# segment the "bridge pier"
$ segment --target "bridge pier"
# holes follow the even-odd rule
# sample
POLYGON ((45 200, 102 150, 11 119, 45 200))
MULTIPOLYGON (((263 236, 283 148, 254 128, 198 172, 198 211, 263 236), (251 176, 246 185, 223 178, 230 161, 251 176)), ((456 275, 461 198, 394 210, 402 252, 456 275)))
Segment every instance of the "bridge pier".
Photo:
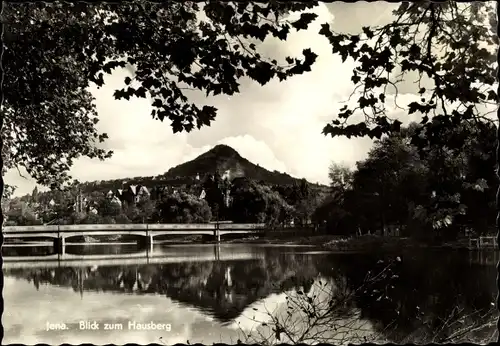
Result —
POLYGON ((214 237, 217 242, 220 242, 220 231, 219 229, 215 229, 214 232, 214 237))
POLYGON ((54 238, 53 244, 55 253, 59 254, 60 255, 64 255, 65 253, 65 238, 63 237, 57 237, 59 238, 54 238))

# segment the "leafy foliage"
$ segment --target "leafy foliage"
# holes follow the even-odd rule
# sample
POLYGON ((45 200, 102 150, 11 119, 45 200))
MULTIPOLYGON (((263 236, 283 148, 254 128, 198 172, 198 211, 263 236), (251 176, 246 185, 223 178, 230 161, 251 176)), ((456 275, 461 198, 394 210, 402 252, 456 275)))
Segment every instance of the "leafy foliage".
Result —
POLYGON ((315 14, 303 13, 298 20, 292 21, 286 19, 287 12, 307 10, 317 2, 299 3, 213 3, 201 4, 193 2, 150 3, 140 0, 126 3, 9 3, 5 4, 2 19, 5 26, 3 63, 5 75, 4 82, 4 122, 5 164, 7 168, 22 166, 40 183, 54 187, 69 179, 67 172, 75 159, 81 156, 104 159, 113 153, 98 147, 106 138, 106 134, 100 134, 95 127, 98 120, 93 98, 88 89, 90 82, 102 87, 105 74, 110 74, 114 69, 125 67, 134 71, 132 76, 125 78, 123 87, 114 93, 116 99, 145 98, 149 96, 152 100, 152 117, 161 120, 169 120, 174 132, 188 131, 210 125, 216 115, 216 108, 208 105, 198 106, 189 101, 186 90, 202 90, 208 95, 226 94, 231 96, 239 91, 239 80, 246 76, 263 85, 275 78, 281 80, 309 71, 317 56, 310 49, 304 48, 302 58, 288 57, 286 66, 259 55, 257 44, 271 35, 285 41, 292 30, 303 30, 316 18, 315 14))
POLYGON ((352 178, 353 180, 352 171, 348 167, 334 163, 332 163, 329 168, 328 176, 331 182, 330 186, 331 186, 334 191, 337 190, 340 192, 344 192, 348 190, 352 187, 352 178))
POLYGON ((231 190, 232 202, 230 209, 230 215, 235 223, 243 223, 247 222, 252 223, 265 223, 272 226, 281 224, 292 215, 292 207, 276 192, 266 186, 260 185, 253 181, 246 178, 236 178, 233 182, 231 190))
POLYGON ((98 215, 90 213, 90 214, 87 215, 85 219, 82 220, 82 223, 87 224, 101 224, 103 218, 98 215))
POLYGON ((202 186, 206 194, 205 199, 212 211, 214 217, 219 220, 225 219, 226 209, 227 209, 226 202, 226 194, 229 187, 229 183, 227 180, 223 180, 218 172, 213 175, 207 175, 205 181, 202 186))
POLYGON ((136 204, 139 211, 138 216, 138 221, 142 223, 148 223, 148 222, 151 218, 155 212, 156 208, 156 204, 150 199, 145 199, 136 204))
POLYGON ((14 224, 33 225, 38 225, 42 223, 37 219, 34 211, 30 208, 25 205, 20 201, 14 201, 14 203, 11 203, 9 210, 5 214, 6 218, 9 222, 14 224))
POLYGON ((460 147, 461 142, 446 143, 441 134, 444 129, 451 129, 464 122, 471 124, 487 118, 480 106, 496 105, 497 95, 494 89, 497 50, 496 15, 493 2, 463 3, 453 2, 432 2, 402 3, 394 13, 396 20, 381 27, 363 27, 363 33, 358 35, 338 34, 331 31, 328 24, 324 24, 319 33, 329 39, 334 54, 340 54, 344 62, 349 57, 358 63, 351 80, 355 86, 354 96, 359 89, 356 107, 347 105, 341 108, 337 118, 325 127, 322 133, 333 136, 367 136, 380 139, 383 134, 399 132, 402 122, 389 118, 386 113, 386 98, 388 90, 397 94, 397 85, 408 77, 410 72, 418 75, 418 93, 422 99, 408 103, 408 114, 420 114, 422 126, 411 138, 420 147, 425 147, 427 143, 460 147), (348 122, 358 111, 364 113, 364 119, 357 123, 348 122), (420 131, 426 131, 426 143, 421 142, 419 135, 420 131), (426 88, 421 84, 424 79, 431 83, 431 87, 426 88))
POLYGON ((165 223, 205 223, 210 221, 212 217, 211 211, 206 201, 200 199, 195 196, 184 193, 179 193, 167 196, 161 201, 158 204, 158 221, 165 223))
POLYGON ((103 198, 100 202, 97 208, 99 214, 105 217, 113 217, 118 216, 121 212, 122 208, 120 204, 112 200, 107 198, 103 198))
POLYGON ((117 224, 130 224, 131 222, 131 221, 125 214, 121 213, 115 217, 115 220, 117 224))
POLYGON ((358 162, 356 170, 348 175, 353 176, 349 188, 334 186, 331 197, 315 211, 315 218, 320 221, 325 219, 328 229, 334 232, 351 234, 360 228, 365 233, 383 229, 387 226, 397 226, 407 235, 430 238, 440 235, 449 238, 455 238, 462 227, 473 229, 478 233, 486 233, 495 222, 494 196, 496 187, 494 147, 495 143, 496 127, 489 123, 481 123, 481 126, 472 127, 465 124, 445 132, 446 137, 466 137, 461 152, 431 145, 421 149, 427 154, 421 157, 416 146, 410 143, 412 136, 422 125, 413 123, 407 128, 402 128, 400 133, 391 135, 375 143, 366 160, 358 162))

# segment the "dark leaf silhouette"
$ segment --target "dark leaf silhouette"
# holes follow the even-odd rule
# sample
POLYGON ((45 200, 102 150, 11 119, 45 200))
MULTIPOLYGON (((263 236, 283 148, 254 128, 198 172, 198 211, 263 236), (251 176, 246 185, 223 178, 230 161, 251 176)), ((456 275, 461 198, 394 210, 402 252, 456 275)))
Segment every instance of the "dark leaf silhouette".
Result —
POLYGON ((315 6, 317 2, 299 3, 206 3, 180 2, 154 3, 138 0, 125 3, 5 3, 3 14, 5 51, 3 55, 4 77, 4 152, 4 168, 24 167, 38 183, 55 187, 68 180, 69 163, 81 156, 103 159, 110 157, 112 153, 98 144, 106 139, 95 127, 97 116, 92 94, 86 88, 93 83, 99 87, 105 84, 105 75, 123 67, 132 72, 123 82, 123 88, 114 92, 115 100, 152 97, 152 118, 170 122, 173 132, 191 131, 211 124, 215 120, 217 111, 213 106, 192 104, 184 90, 198 90, 208 95, 232 95, 239 92, 239 79, 248 76, 263 86, 273 78, 281 80, 309 71, 317 56, 309 50, 303 50, 304 57, 287 59, 288 65, 262 57, 258 52, 258 43, 271 35, 284 41, 292 30, 304 30, 317 16, 306 11, 290 25, 285 21, 278 21, 290 12, 307 10, 315 6), (197 14, 201 10, 206 16, 206 20, 197 22, 197 14))

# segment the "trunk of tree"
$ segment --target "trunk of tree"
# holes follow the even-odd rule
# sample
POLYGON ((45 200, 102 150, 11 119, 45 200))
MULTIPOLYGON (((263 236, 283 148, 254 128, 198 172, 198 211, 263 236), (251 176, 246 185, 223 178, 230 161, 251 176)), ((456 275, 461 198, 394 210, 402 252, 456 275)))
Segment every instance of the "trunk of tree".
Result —
MULTIPOLYGON (((496 218, 497 242, 497 248, 500 243, 500 184, 497 189, 496 200, 497 215, 496 218)), ((497 176, 500 180, 500 123, 497 126, 497 137, 496 160, 496 165, 497 163, 496 172, 497 176)), ((497 264, 497 277, 496 281, 499 292, 497 293, 496 304, 498 310, 500 311, 500 260, 497 264)), ((500 316, 497 321, 497 329, 500 330, 500 316)), ((497 119, 500 121, 500 108, 497 111, 497 119)), ((500 32, 500 22, 498 22, 497 25, 498 32, 500 32)), ((500 332, 497 339, 500 344, 500 332)), ((500 75, 500 70, 497 70, 497 75, 500 75)), ((499 9, 497 6, 497 13, 499 9)))
MULTIPOLYGON (((2 198, 3 197, 4 185, 3 174, 0 174, 0 202, 2 198)), ((0 209, 0 225, 3 229, 4 220, 3 211, 4 210, 0 209)), ((0 153, 3 153, 3 136, 0 136, 0 153)), ((0 167, 3 173, 3 168, 4 164, 3 159, 3 155, 0 155, 0 167)), ((4 128, 3 127, 4 117, 0 115, 0 129, 4 128)), ((0 244, 3 244, 3 232, 0 232, 0 244)))

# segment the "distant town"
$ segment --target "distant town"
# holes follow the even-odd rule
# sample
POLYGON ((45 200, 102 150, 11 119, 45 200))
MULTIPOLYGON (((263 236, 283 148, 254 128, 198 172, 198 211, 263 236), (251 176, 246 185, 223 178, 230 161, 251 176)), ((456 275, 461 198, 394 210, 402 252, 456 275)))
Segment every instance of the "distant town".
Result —
POLYGON ((181 223, 199 223, 220 220, 229 220, 234 222, 265 223, 272 226, 310 225, 315 204, 312 200, 319 201, 321 189, 326 194, 327 187, 290 177, 284 184, 275 184, 283 173, 268 171, 247 161, 231 148, 226 146, 216 146, 210 151, 183 165, 196 165, 201 161, 205 167, 207 157, 218 161, 208 165, 216 168, 211 172, 195 172, 189 169, 185 176, 169 175, 172 171, 179 170, 180 165, 172 169, 163 176, 80 183, 76 180, 62 189, 42 192, 35 188, 31 194, 21 197, 4 199, 3 204, 6 226, 26 225, 73 224, 181 223), (267 175, 259 181, 254 178, 263 176, 254 172, 264 171, 267 175), (240 169, 224 169, 231 165, 240 169))

